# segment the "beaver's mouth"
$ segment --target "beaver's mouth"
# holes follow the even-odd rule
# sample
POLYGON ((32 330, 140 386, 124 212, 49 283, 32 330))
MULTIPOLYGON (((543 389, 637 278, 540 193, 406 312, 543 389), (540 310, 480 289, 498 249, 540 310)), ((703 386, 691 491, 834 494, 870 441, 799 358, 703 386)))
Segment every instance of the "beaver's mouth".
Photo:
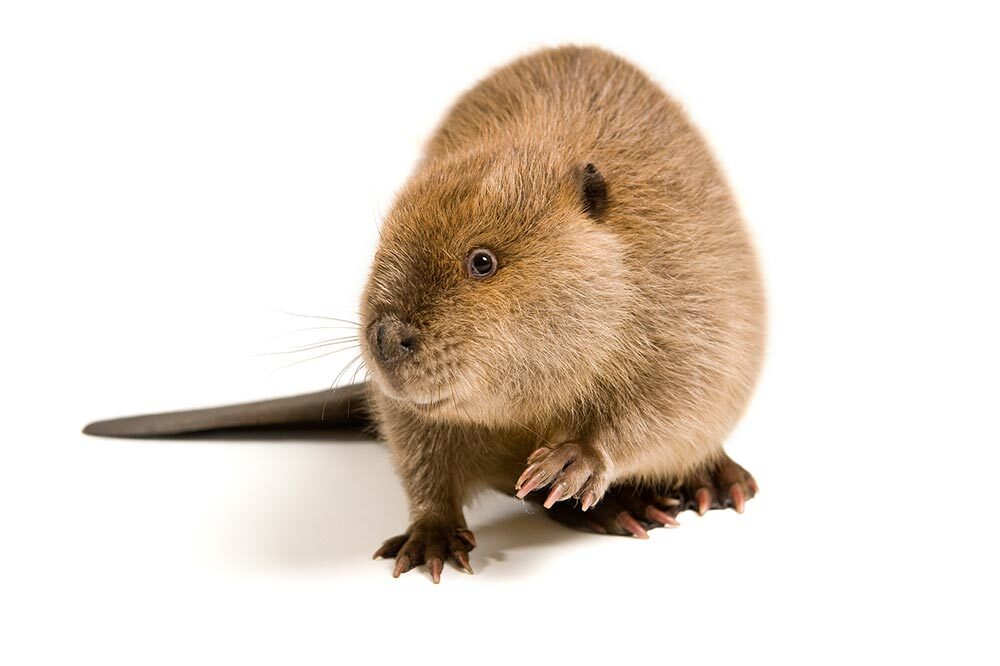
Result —
POLYGON ((455 401, 453 395, 421 394, 412 395, 389 382, 381 382, 381 390, 389 397, 412 408, 422 412, 432 411, 451 403, 455 401))
POLYGON ((388 372, 380 366, 376 366, 376 372, 372 373, 371 378, 377 386, 380 391, 393 400, 421 412, 435 411, 440 408, 458 402, 452 390, 423 390, 409 386, 410 382, 396 373, 388 372))

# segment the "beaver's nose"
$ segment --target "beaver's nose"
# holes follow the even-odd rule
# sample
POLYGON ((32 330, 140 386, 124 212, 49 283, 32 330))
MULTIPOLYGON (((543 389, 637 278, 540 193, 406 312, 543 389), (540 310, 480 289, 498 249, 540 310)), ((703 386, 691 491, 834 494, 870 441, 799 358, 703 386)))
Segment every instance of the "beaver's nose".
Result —
POLYGON ((385 365, 391 365, 399 362, 414 352, 417 345, 417 334, 414 327, 393 317, 384 317, 376 324, 374 334, 375 348, 379 358, 385 365))

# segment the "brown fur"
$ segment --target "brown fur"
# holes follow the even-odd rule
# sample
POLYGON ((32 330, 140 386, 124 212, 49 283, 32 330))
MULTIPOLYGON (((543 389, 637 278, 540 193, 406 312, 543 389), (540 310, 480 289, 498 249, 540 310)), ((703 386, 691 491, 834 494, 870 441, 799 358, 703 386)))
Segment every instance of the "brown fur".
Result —
POLYGON ((365 400, 361 385, 261 403, 109 420, 91 424, 85 432, 109 436, 158 436, 225 428, 298 423, 353 425, 364 401, 377 429, 387 440, 410 501, 411 524, 406 533, 388 540, 375 555, 396 556, 396 575, 424 561, 437 581, 449 556, 469 571, 468 551, 476 544, 464 521, 463 507, 480 489, 493 488, 542 501, 534 492, 551 485, 545 503, 555 520, 599 532, 645 536, 647 527, 677 525, 674 516, 684 508, 741 508, 757 489, 752 477, 723 453, 722 443, 746 406, 761 365, 764 340, 764 299, 753 253, 734 201, 707 147, 675 103, 635 67, 599 49, 568 47, 541 51, 502 68, 461 97, 428 144, 425 157, 399 195, 386 220, 362 303, 362 353, 373 378, 365 400), (472 249, 488 248, 499 270, 484 277, 471 274, 472 249))
POLYGON ((723 459, 722 443, 746 407, 761 365, 764 342, 764 299, 754 254, 733 198, 705 143, 676 104, 637 68, 597 48, 564 47, 531 54, 493 73, 458 100, 428 144, 426 154, 388 214, 362 303, 363 351, 372 375, 372 409, 405 485, 411 508, 410 536, 434 528, 465 527, 462 506, 484 487, 511 492, 529 454, 538 447, 577 442, 593 471, 577 496, 590 489, 599 496, 612 486, 674 487, 723 459), (372 328, 387 315, 417 330, 418 348, 405 362, 388 367, 378 361, 372 328), (500 268, 490 279, 472 279, 466 274, 465 256, 478 246, 492 249, 500 268), (606 181, 606 202, 596 213, 581 197, 582 174, 592 162, 606 181))

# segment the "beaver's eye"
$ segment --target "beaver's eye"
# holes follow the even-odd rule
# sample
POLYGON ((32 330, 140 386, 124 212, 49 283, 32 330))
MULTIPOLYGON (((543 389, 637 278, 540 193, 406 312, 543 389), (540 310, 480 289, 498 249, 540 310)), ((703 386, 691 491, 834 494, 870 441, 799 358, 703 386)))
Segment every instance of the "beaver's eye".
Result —
POLYGON ((485 248, 477 248, 470 253, 467 260, 467 269, 470 277, 481 278, 489 277, 495 273, 497 269, 497 261, 493 252, 485 248))

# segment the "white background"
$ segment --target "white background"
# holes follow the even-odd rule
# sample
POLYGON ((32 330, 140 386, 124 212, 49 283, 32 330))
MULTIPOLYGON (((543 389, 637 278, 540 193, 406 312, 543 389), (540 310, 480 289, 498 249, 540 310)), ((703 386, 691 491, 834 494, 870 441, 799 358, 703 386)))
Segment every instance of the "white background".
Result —
POLYGON ((997 663, 997 327, 998 155, 997 16, 982 5, 788 5, 602 2, 374 5, 282 2, 56 3, 37 1, 0 4, 0 218, 2 459, 0 463, 0 660, 6 664, 431 663, 764 663, 869 662, 997 663), (114 441, 83 437, 78 428, 95 418, 280 395, 325 387, 352 356, 348 352, 277 370, 302 355, 260 355, 322 339, 327 331, 293 331, 316 324, 278 311, 353 318, 381 217, 448 103, 492 68, 536 47, 573 41, 603 45, 634 60, 684 103, 724 163, 759 246, 769 284, 772 318, 769 360, 756 400, 727 448, 758 477, 762 490, 743 516, 718 512, 642 541, 573 534, 508 498, 482 497, 467 514, 481 546, 473 553, 474 578, 448 567, 438 587, 420 570, 393 581, 389 562, 368 559, 381 540, 405 528, 405 502, 381 444, 315 440, 114 441))

